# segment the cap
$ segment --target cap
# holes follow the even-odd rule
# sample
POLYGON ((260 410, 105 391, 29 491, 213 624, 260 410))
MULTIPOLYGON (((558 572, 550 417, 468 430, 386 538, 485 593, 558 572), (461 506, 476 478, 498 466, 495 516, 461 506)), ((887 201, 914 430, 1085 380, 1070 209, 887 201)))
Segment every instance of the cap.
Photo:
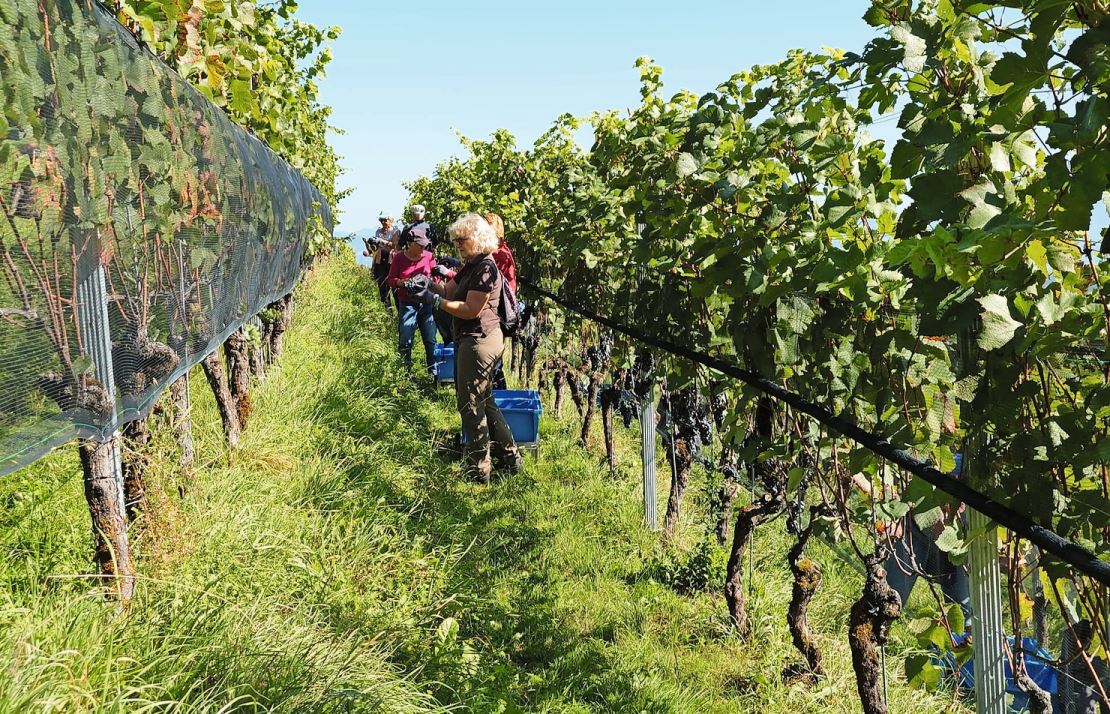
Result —
POLYGON ((420 204, 416 204, 411 207, 412 213, 418 215, 422 215, 421 216, 426 214, 426 210, 424 206, 420 204))
POLYGON ((432 244, 428 235, 426 225, 420 224, 415 224, 408 227, 403 231, 400 242, 402 249, 410 242, 416 241, 423 247, 428 247, 432 244))
POLYGON ((388 211, 384 210, 379 214, 378 219, 381 220, 392 219, 392 214, 388 211))

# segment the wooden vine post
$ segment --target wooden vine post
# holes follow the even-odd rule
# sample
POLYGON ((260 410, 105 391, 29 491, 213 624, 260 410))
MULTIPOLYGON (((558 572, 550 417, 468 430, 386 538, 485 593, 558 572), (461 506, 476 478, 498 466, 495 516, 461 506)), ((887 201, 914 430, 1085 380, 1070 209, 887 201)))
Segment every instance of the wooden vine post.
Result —
MULTIPOLYGON (((968 509, 968 528, 974 536, 969 544, 968 563, 972 628, 976 711, 980 714, 1003 714, 1007 713, 1004 637, 1002 610, 1001 572, 998 554, 999 528, 988 517, 973 509, 968 509)), ((978 490, 983 490, 992 484, 985 453, 986 439, 981 430, 976 429, 965 436, 961 477, 978 490)), ((965 376, 975 373, 982 362, 972 329, 961 332, 958 346, 961 370, 965 376)))
POLYGON ((78 261, 77 310, 84 349, 92 364, 93 376, 104 393, 105 403, 110 402, 109 424, 113 433, 98 440, 81 440, 79 448, 83 471, 84 490, 91 517, 94 540, 94 560, 103 576, 116 579, 116 595, 123 601, 131 600, 134 590, 134 570, 128 540, 124 482, 121 462, 112 356, 112 349, 105 278, 98 240, 91 240, 78 261))

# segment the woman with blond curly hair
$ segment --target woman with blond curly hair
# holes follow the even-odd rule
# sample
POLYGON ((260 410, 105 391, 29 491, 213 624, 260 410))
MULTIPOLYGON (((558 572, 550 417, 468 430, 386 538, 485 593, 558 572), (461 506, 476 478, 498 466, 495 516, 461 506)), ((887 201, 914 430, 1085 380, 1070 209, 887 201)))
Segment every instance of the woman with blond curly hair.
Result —
POLYGON ((427 288, 410 291, 411 296, 453 316, 453 327, 456 343, 456 398, 467 443, 464 451, 470 477, 482 483, 489 483, 494 464, 512 473, 519 471, 523 463, 508 425, 493 398, 493 372, 504 351, 504 337, 500 327, 499 306, 503 278, 491 256, 500 245, 496 230, 481 216, 469 212, 461 217, 449 228, 449 235, 464 264, 447 283, 431 284, 427 288))

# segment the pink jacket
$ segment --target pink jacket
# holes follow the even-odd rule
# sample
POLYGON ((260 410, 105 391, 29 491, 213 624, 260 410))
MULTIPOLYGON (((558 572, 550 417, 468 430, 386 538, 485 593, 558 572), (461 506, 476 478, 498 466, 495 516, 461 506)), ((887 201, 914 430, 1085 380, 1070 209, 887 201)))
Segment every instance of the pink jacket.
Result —
POLYGON ((435 257, 430 251, 424 250, 418 260, 414 262, 403 252, 394 253, 390 266, 390 270, 387 281, 389 286, 398 290, 398 297, 401 302, 408 304, 414 303, 402 286, 404 281, 416 275, 425 275, 430 277, 432 268, 436 265, 435 257))

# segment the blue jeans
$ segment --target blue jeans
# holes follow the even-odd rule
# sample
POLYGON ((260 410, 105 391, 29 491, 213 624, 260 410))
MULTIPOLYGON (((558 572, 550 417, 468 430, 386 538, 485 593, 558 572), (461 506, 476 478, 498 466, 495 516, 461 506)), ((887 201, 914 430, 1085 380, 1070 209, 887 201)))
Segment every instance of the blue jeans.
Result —
POLYGON ((418 304, 400 303, 399 308, 399 352, 406 369, 412 369, 412 348, 416 330, 419 328, 425 351, 426 363, 430 369, 434 363, 434 347, 436 343, 436 328, 432 306, 427 304, 418 304))
POLYGON ((911 518, 905 518, 904 523, 905 532, 901 538, 893 539, 893 552, 889 555, 885 564, 888 583, 900 596, 904 608, 918 578, 917 569, 937 582, 945 599, 951 603, 959 605, 970 623, 969 579, 965 569, 952 563, 946 554, 938 548, 932 539, 921 530, 911 518))

